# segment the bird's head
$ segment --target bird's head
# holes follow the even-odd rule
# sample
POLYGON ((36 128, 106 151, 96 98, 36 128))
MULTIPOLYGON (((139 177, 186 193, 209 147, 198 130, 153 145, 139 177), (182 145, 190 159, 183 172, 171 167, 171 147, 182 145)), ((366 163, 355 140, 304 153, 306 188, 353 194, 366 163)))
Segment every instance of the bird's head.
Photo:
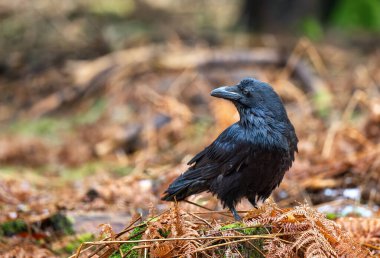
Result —
POLYGON ((226 99, 232 101, 239 111, 241 118, 247 114, 252 113, 258 116, 262 116, 271 117, 277 121, 285 119, 287 120, 287 117, 285 109, 280 98, 269 84, 253 78, 245 78, 236 85, 232 86, 223 86, 215 89, 211 92, 211 96, 226 99))

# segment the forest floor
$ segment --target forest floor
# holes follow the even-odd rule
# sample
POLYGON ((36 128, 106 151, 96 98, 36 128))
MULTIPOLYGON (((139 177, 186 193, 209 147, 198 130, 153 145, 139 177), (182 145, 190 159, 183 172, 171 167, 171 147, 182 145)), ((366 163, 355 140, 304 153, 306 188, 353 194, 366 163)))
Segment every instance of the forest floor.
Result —
POLYGON ((0 164, 0 256, 5 257, 60 257, 74 254, 82 242, 88 242, 77 256, 86 257, 92 252, 93 257, 121 256, 130 257, 149 252, 152 257, 168 257, 198 253, 209 257, 221 251, 242 256, 249 249, 257 255, 275 255, 286 251, 290 255, 338 255, 351 252, 355 257, 377 254, 380 249, 380 222, 378 208, 380 201, 380 51, 367 52, 325 44, 316 45, 302 38, 289 53, 273 48, 238 49, 197 47, 189 48, 180 44, 152 45, 119 51, 91 60, 67 62, 63 67, 48 69, 26 80, 9 80, 1 77, 0 90, 13 101, 0 103, 0 164), (256 210, 244 201, 237 207, 245 218, 242 224, 236 224, 215 198, 206 192, 188 199, 207 208, 212 212, 188 203, 173 205, 160 201, 160 196, 172 180, 185 170, 187 161, 206 146, 225 128, 239 119, 234 106, 225 101, 212 98, 209 94, 214 87, 234 84, 245 77, 254 77, 270 83, 282 98, 300 141, 296 161, 271 199, 256 210))

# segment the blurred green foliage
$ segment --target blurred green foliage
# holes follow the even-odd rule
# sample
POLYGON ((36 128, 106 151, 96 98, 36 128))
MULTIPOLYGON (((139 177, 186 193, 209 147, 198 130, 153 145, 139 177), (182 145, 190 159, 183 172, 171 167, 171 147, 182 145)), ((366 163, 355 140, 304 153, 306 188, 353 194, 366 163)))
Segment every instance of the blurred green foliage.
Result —
POLYGON ((95 239, 94 235, 91 233, 84 233, 76 236, 75 239, 74 239, 65 245, 62 251, 64 253, 72 254, 80 245, 84 242, 94 241, 95 239))
POLYGON ((8 221, 1 224, 0 225, 0 236, 12 236, 19 233, 28 231, 27 230, 27 224, 21 219, 15 219, 17 220, 8 221))
POLYGON ((55 214, 48 219, 48 223, 54 230, 54 231, 64 235, 71 235, 75 233, 74 230, 72 222, 68 217, 59 212, 55 214))
MULTIPOLYGON (((357 31, 380 32, 380 0, 339 0, 329 19, 329 24, 333 27, 340 28, 349 35, 353 35, 357 31)), ((303 34, 312 40, 317 41, 323 39, 324 33, 324 28, 321 22, 316 17, 308 17, 301 22, 301 30, 303 34)))
POLYGON ((92 0, 85 3, 89 6, 88 7, 89 11, 95 14, 98 14, 103 15, 108 14, 123 17, 132 13, 135 9, 135 1, 127 0, 106 0, 108 1, 100 0, 92 0))
POLYGON ((302 27, 302 31, 305 36, 315 41, 320 40, 323 38, 324 34, 323 30, 322 25, 316 18, 312 17, 308 17, 303 21, 301 25, 302 27))
POLYGON ((345 29, 351 30, 354 29, 363 29, 378 32, 380 32, 380 0, 341 0, 334 11, 332 17, 332 24, 345 29))
MULTIPOLYGON (((2 68, 14 76, 24 77, 25 73, 40 71, 56 65, 62 65, 66 59, 82 59, 93 58, 119 49, 156 42, 166 42, 177 37, 185 42, 199 42, 203 40, 213 43, 221 42, 225 39, 231 40, 236 33, 240 34, 243 1, 222 1, 212 0, 206 1, 140 0, 71 0, 54 2, 41 0, 27 1, 22 5, 14 5, 11 0, 5 0, 1 5, 0 20, 0 73, 2 68)), ((303 34, 314 40, 319 40, 323 38, 323 29, 327 29, 331 26, 343 29, 348 35, 355 36, 356 29, 367 30, 374 32, 380 32, 380 0, 338 0, 334 10, 328 10, 327 26, 317 18, 320 14, 322 3, 315 3, 307 14, 303 10, 295 12, 287 12, 302 7, 295 4, 287 6, 288 10, 283 10, 285 20, 295 20, 300 27, 303 34)), ((262 11, 258 23, 273 23, 282 28, 286 34, 292 35, 295 30, 285 28, 281 22, 268 16, 271 9, 262 11)), ((267 0, 274 9, 279 2, 267 0)), ((253 9, 258 9, 259 5, 253 5, 253 9)), ((338 38, 342 35, 333 34, 338 38)))
POLYGON ((330 113, 331 113, 332 103, 332 97, 331 92, 324 88, 320 88, 312 97, 313 106, 317 109, 316 110, 317 114, 322 118, 328 118, 330 113))
POLYGON ((334 220, 338 218, 340 216, 338 214, 330 212, 331 213, 326 213, 326 218, 332 220, 334 220))
MULTIPOLYGON (((66 235, 70 235, 74 233, 71 221, 64 215, 60 213, 57 213, 44 220, 43 223, 46 228, 47 224, 49 228, 53 230, 54 233, 66 235)), ((0 236, 12 236, 24 232, 34 233, 30 230, 40 227, 37 222, 33 227, 31 224, 29 230, 27 223, 22 219, 17 219, 13 220, 7 221, 0 224, 0 236)))
POLYGON ((66 120, 56 118, 46 117, 31 120, 20 120, 16 121, 9 126, 8 130, 13 133, 28 136, 37 136, 52 139, 58 132, 65 131, 70 129, 70 125, 68 124, 66 120))
POLYGON ((36 136, 45 138, 49 138, 49 140, 53 140, 58 137, 59 134, 63 132, 67 132, 73 129, 77 126, 96 123, 101 116, 104 112, 107 106, 106 100, 101 99, 97 99, 89 108, 85 110, 72 115, 63 119, 59 117, 43 117, 35 119, 22 120, 18 120, 10 124, 10 125, 6 133, 11 132, 17 134, 28 136, 36 136))

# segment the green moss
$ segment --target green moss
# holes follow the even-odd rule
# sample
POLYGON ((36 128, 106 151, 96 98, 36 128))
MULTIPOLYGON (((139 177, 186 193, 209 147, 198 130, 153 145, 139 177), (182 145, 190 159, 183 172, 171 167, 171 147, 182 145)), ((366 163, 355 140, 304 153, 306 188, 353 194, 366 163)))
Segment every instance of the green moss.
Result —
POLYGON ((236 229, 234 228, 238 229, 244 227, 244 224, 240 222, 235 222, 235 223, 224 225, 224 226, 219 229, 221 230, 223 230, 236 229))
POLYGON ((0 225, 0 236, 12 236, 19 233, 28 231, 27 230, 27 225, 23 220, 19 219, 16 219, 18 220, 8 221, 1 224, 0 225))
POLYGON ((50 223, 55 231, 65 235, 70 235, 74 234, 74 231, 72 223, 67 217, 60 213, 57 213, 48 219, 50 223))
POLYGON ((80 243, 92 241, 94 240, 94 235, 91 233, 84 233, 77 236, 78 241, 82 242, 80 243))
POLYGON ((77 235, 74 240, 70 241, 63 249, 62 251, 66 253, 73 253, 83 242, 87 242, 92 241, 95 239, 94 235, 91 233, 82 233, 84 234, 77 235))
MULTIPOLYGON (((238 245, 238 249, 241 254, 245 257, 249 257, 260 258, 265 257, 257 250, 259 250, 264 253, 263 247, 264 245, 264 239, 254 239, 249 241, 250 244, 246 243, 242 243, 238 245), (255 247, 251 246, 254 245, 255 247)), ((271 231, 267 228, 263 227, 246 227, 245 223, 238 222, 234 223, 226 225, 225 225, 219 230, 232 230, 234 229, 246 235, 264 235, 271 231)))
MULTIPOLYGON (((252 249, 249 251, 253 254, 249 257, 264 257, 258 250, 262 251, 264 254, 264 239, 259 239, 251 241, 253 245, 254 245, 258 248, 256 249, 252 249)), ((256 227, 258 228, 254 228, 246 229, 248 234, 253 235, 261 235, 270 233, 270 229, 269 228, 261 227, 256 227)))
POLYGON ((165 231, 161 229, 158 230, 158 231, 162 237, 166 238, 170 235, 171 231, 169 230, 165 231))
POLYGON ((80 244, 79 244, 75 241, 71 242, 70 242, 67 244, 66 245, 63 249, 63 252, 68 253, 72 253, 78 248, 80 244))
POLYGON ((233 222, 235 223, 227 224, 220 228, 220 230, 229 230, 234 229, 247 235, 254 235, 267 234, 271 231, 267 228, 263 227, 247 227, 244 223, 240 222, 233 222))
POLYGON ((270 233, 270 229, 263 227, 249 227, 251 228, 247 228, 243 229, 243 233, 247 235, 261 235, 270 233))
MULTIPOLYGON (((137 250, 130 251, 133 247, 139 245, 136 243, 125 243, 120 246, 120 249, 124 255, 125 254, 129 252, 131 252, 125 257, 130 258, 138 258, 139 256, 139 254, 137 250)), ((146 228, 146 226, 144 225, 134 229, 130 234, 130 240, 141 240, 143 232, 145 232, 146 228)), ((115 251, 110 257, 111 258, 121 258, 120 252, 119 251, 115 251)))
MULTIPOLYGON (((138 244, 130 243, 125 243, 120 246, 120 249, 124 255, 125 254, 128 253, 133 247, 137 245, 138 244)), ((139 256, 137 249, 132 251, 125 257, 132 258, 138 258, 139 256)), ((115 252, 109 257, 112 258, 121 258, 120 252, 118 251, 116 252, 115 252)))
MULTIPOLYGON (((32 233, 40 230, 44 231, 48 230, 54 233, 66 235, 70 235, 74 234, 74 232, 71 221, 67 217, 60 213, 56 213, 50 217, 39 222, 34 223, 31 225, 32 233)), ((25 221, 20 219, 16 219, 18 220, 8 221, 0 224, 0 236, 12 236, 24 232, 28 232, 28 227, 25 221)))

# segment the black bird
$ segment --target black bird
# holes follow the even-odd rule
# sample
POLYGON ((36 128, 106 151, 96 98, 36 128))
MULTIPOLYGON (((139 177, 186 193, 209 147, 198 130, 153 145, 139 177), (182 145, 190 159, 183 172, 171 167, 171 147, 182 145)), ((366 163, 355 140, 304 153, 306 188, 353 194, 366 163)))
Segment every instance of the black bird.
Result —
POLYGON ((236 211, 235 206, 245 196, 254 207, 261 198, 262 202, 269 197, 271 193, 281 182, 285 173, 292 165, 297 147, 298 140, 293 126, 289 120, 286 111, 280 98, 269 84, 252 78, 246 78, 234 86, 226 86, 214 89, 211 93, 212 96, 229 100, 236 106, 240 116, 240 120, 223 131, 211 145, 207 147, 188 162, 189 169, 178 177, 167 189, 162 199, 168 201, 180 201, 191 195, 207 191, 211 192, 219 198, 224 206, 230 209, 236 220, 242 220, 236 211))

